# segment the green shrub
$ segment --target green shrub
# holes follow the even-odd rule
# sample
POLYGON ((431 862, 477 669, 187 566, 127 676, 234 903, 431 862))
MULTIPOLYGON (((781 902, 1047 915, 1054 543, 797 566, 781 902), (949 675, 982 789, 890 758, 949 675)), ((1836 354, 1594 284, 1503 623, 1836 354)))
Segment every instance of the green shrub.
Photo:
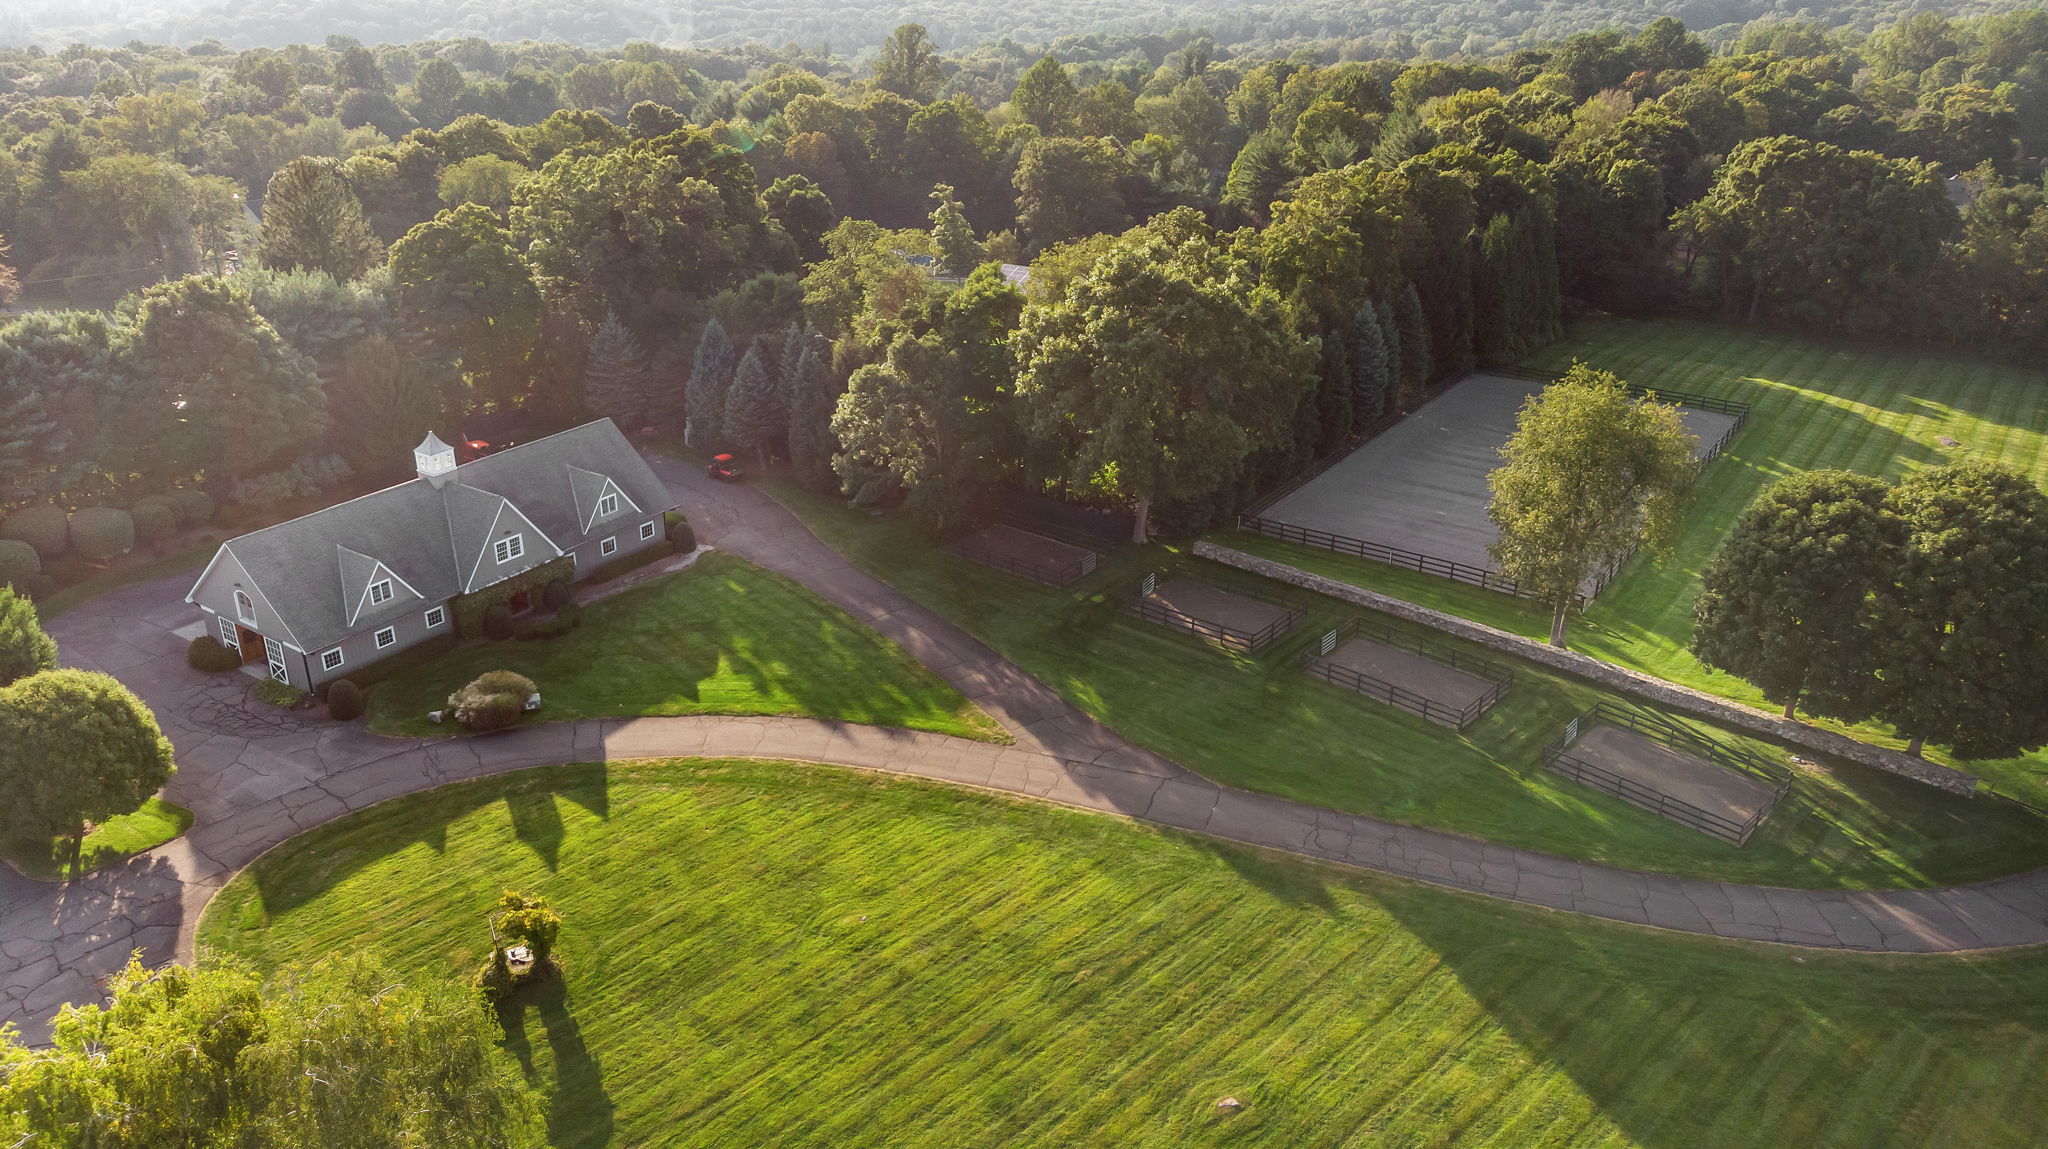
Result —
POLYGON ((0 538, 28 543, 45 562, 63 554, 70 548, 71 530, 67 514, 62 508, 47 504, 40 504, 19 509, 0 522, 0 538))
POLYGON ((211 522, 217 513, 217 502, 206 493, 195 489, 186 488, 170 491, 166 497, 176 506, 181 526, 198 526, 211 522))
POLYGON ((38 552, 28 543, 13 539, 0 539, 0 585, 10 585, 25 592, 29 591, 32 583, 41 573, 42 566, 38 552))
POLYGON ((140 502, 130 511, 135 538, 138 542, 153 543, 169 537, 177 531, 177 521, 175 512, 167 502, 140 502))
POLYGON ((550 639, 562 636, 574 630, 582 620, 582 605, 571 602, 561 607, 551 619, 531 622, 519 627, 515 637, 522 640, 550 639))
POLYGON ((504 602, 493 602, 484 611, 482 627, 485 638, 495 641, 502 641, 513 637, 515 630, 515 620, 509 604, 504 602))
POLYGON ((471 731, 482 732, 506 728, 518 722, 523 713, 526 700, 538 690, 534 683, 516 672, 501 670, 486 672, 448 698, 449 717, 471 731))
POLYGON ((350 679, 342 678, 328 684, 326 696, 330 717, 338 721, 351 721, 361 716, 365 710, 362 690, 350 679))
POLYGON ((688 554, 696 549, 697 544, 693 528, 687 520, 679 518, 669 526, 668 535, 675 554, 688 554))
POLYGON ((54 640, 42 629, 35 606, 29 598, 5 587, 0 587, 0 687, 57 666, 58 651, 54 640))
POLYGON ((101 562, 131 551, 135 543, 136 531, 134 520, 127 512, 108 507, 87 507, 73 514, 70 525, 72 544, 81 557, 92 562, 101 562))
POLYGON ((188 644, 187 661, 191 668, 208 673, 226 673, 238 669, 242 661, 241 655, 212 635, 201 635, 188 644))
POLYGON ((508 603, 519 594, 540 592, 548 583, 558 578, 575 578, 574 558, 565 555, 548 561, 520 574, 473 593, 459 596, 452 601, 451 606, 456 633, 466 640, 484 636, 483 618, 491 603, 508 603))
POLYGON ((573 601, 575 593, 573 585, 568 579, 557 579, 548 583, 543 591, 542 600, 547 609, 558 612, 573 601))
POLYGON ((305 699, 306 695, 296 687, 267 677, 254 690, 255 696, 264 703, 281 708, 292 708, 305 699))
POLYGON ((180 528, 186 525, 176 500, 167 494, 152 494, 140 497, 133 502, 130 512, 137 511, 146 506, 156 506, 164 508, 172 514, 175 525, 180 528))
POLYGON ((610 581, 641 567, 668 557, 672 552, 659 545, 652 545, 642 550, 615 559, 597 568, 590 581, 601 583, 610 581))

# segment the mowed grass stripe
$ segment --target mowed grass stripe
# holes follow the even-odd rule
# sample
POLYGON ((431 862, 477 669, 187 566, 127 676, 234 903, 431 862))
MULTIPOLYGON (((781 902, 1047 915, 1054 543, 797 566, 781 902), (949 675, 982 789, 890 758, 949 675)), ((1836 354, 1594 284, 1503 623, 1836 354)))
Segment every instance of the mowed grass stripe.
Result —
POLYGON ((558 1145, 1113 1146, 1448 1144, 1489 1146, 1966 1146, 2038 1143, 2048 953, 1899 960, 1793 951, 1639 930, 1286 860, 1110 819, 919 783, 788 764, 679 762, 535 771, 414 796, 338 821, 268 855, 224 890, 201 925, 201 942, 269 964, 362 947, 418 976, 468 976, 483 959, 483 910, 506 885, 549 895, 566 915, 567 999, 530 1005, 513 1021, 513 1043, 553 1102, 558 1145), (1245 1113, 1223 1120, 1212 1107, 1226 1093, 1247 1101, 1245 1113))

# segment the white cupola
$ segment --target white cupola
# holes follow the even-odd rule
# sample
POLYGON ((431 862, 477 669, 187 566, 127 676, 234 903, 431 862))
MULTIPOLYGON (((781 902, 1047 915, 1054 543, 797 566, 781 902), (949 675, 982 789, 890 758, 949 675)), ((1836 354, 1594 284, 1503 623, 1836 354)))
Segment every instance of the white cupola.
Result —
POLYGON ((454 449, 441 441, 435 434, 430 432, 415 449, 416 472, 422 477, 427 478, 434 487, 439 488, 456 467, 454 449))

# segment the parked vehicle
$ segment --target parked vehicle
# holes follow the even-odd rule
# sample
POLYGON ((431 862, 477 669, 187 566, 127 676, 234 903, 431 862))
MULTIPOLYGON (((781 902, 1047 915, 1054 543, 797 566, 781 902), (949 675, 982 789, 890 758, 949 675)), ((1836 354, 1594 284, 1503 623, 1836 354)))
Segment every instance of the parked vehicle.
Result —
POLYGON ((707 472, 710 477, 722 482, 731 482, 739 480, 744 472, 732 454, 719 454, 714 457, 707 467, 707 472))

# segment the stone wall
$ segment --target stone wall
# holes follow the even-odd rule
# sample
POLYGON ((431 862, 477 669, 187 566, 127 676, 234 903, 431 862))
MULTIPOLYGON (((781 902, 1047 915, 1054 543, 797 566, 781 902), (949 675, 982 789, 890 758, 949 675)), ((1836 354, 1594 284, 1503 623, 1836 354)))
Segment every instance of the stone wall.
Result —
POLYGON ((1810 726, 1586 656, 1287 565, 1205 541, 1195 544, 1195 555, 1436 629, 1660 705, 1811 751, 1900 775, 1960 795, 1973 796, 1978 785, 1975 776, 1918 758, 1810 726))

